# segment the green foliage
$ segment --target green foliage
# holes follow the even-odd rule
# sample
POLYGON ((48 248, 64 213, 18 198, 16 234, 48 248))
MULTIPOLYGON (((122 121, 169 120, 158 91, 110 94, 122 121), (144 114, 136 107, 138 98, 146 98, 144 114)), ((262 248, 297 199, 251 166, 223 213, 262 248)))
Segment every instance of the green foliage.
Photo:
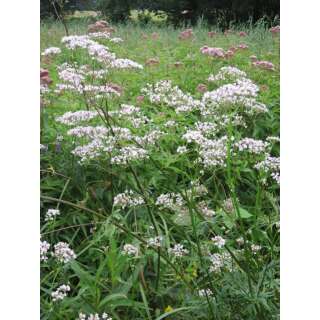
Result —
MULTIPOLYGON (((153 120, 151 126, 157 126, 168 134, 152 146, 152 161, 133 162, 132 167, 138 179, 133 174, 129 167, 112 166, 107 156, 82 165, 78 163, 79 158, 72 154, 74 139, 66 134, 69 128, 56 122, 55 118, 68 111, 82 110, 86 108, 86 97, 70 92, 54 93, 55 86, 60 82, 57 67, 65 62, 86 65, 96 69, 105 68, 102 64, 96 62, 82 49, 71 51, 61 45, 61 37, 65 35, 61 24, 50 22, 41 25, 41 48, 60 46, 62 53, 49 59, 42 58, 41 66, 49 70, 53 83, 47 96, 47 106, 41 110, 41 143, 48 146, 48 150, 41 153, 41 239, 53 245, 60 241, 67 242, 77 255, 76 259, 66 264, 59 263, 52 257, 41 263, 41 319, 53 320, 64 319, 77 319, 79 312, 89 314, 106 312, 114 319, 159 320, 163 319, 182 320, 234 320, 279 319, 279 186, 267 177, 267 185, 253 167, 254 162, 251 157, 235 155, 230 157, 226 168, 213 168, 201 173, 202 167, 196 162, 197 145, 188 145, 188 153, 180 155, 175 151, 182 143, 181 135, 200 118, 199 113, 178 114, 167 105, 155 105, 146 99, 140 104, 141 111, 153 120), (197 210, 200 199, 191 192, 187 198, 187 210, 182 214, 157 207, 154 202, 161 193, 175 192, 187 196, 191 181, 196 180, 205 186, 209 192, 203 198, 216 213, 215 217, 205 218, 197 210), (207 252, 217 253, 226 251, 213 246, 211 238, 222 234, 232 255, 232 272, 226 268, 217 273, 209 273, 210 263, 207 252), (147 198, 148 206, 121 208, 113 206, 114 196, 129 188, 147 198), (152 214, 164 240, 161 254, 147 246, 144 241, 155 236, 152 214), (66 298, 56 304, 52 302, 51 293, 64 283, 70 285, 71 289, 66 298), (180 258, 170 256, 166 252, 177 242, 189 249, 189 254, 180 258), (129 243, 139 248, 139 256, 122 255, 123 246, 129 243), (44 221, 47 208, 59 208, 62 213, 52 221, 44 221), (198 291, 208 287, 214 292, 209 301, 199 296, 198 291), (223 201, 232 197, 232 210, 226 210, 223 201), (258 244, 262 249, 256 254, 252 254, 250 244, 258 244), (179 125, 169 128, 163 125, 169 120, 175 120, 179 125), (243 236, 248 244, 240 245, 235 241, 243 236), (64 140, 56 139, 62 135, 64 140)), ((236 138, 251 136, 256 139, 279 135, 279 39, 268 32, 265 23, 235 25, 234 29, 248 32, 247 38, 239 38, 236 33, 226 36, 219 32, 215 38, 207 38, 208 30, 219 30, 218 26, 208 28, 198 22, 193 30, 194 40, 182 41, 178 38, 181 29, 159 28, 155 25, 121 24, 117 26, 117 35, 125 41, 119 44, 99 39, 119 57, 128 58, 144 65, 144 70, 110 70, 102 79, 96 80, 101 85, 111 82, 120 85, 125 89, 121 97, 108 100, 108 110, 118 111, 120 104, 138 105, 136 100, 145 84, 167 79, 199 100, 203 95, 196 90, 199 83, 205 83, 211 91, 221 84, 207 82, 208 74, 216 74, 221 67, 231 65, 243 70, 254 83, 267 89, 259 92, 259 100, 268 106, 269 113, 248 118, 246 127, 233 127, 229 129, 236 138), (229 60, 211 58, 200 53, 199 48, 205 45, 228 48, 242 42, 248 44, 249 50, 240 51, 229 60), (249 56, 253 54, 276 65, 276 71, 259 70, 251 65, 249 56), (145 61, 156 56, 160 62, 153 66, 146 66, 145 61), (178 60, 184 64, 179 67, 173 66, 178 60), (152 39, 153 32, 158 34, 158 39, 152 39), (146 40, 141 37, 142 33, 147 35, 146 40)), ((69 23, 70 34, 85 34, 87 22, 69 23)), ((138 134, 140 129, 135 129, 130 121, 123 120, 118 124, 138 134)), ((274 156, 279 156, 279 148, 276 144, 271 151, 274 156)), ((105 111, 105 101, 98 100, 97 106, 105 111)), ((200 121, 214 121, 207 117, 200 121)))
POLYGON ((130 6, 131 1, 129 0, 98 0, 97 7, 97 9, 101 11, 103 15, 107 17, 109 21, 116 22, 122 22, 128 19, 128 18, 130 14, 131 4, 130 6))

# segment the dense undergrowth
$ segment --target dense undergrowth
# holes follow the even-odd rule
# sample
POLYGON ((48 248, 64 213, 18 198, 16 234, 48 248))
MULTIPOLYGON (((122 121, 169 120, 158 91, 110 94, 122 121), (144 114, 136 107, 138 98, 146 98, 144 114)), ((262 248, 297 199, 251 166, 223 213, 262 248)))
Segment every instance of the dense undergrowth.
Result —
MULTIPOLYGON (((52 83, 41 87, 41 319, 185 319, 279 319, 279 35, 273 34, 261 24, 250 28, 240 27, 226 34, 200 26, 184 33, 172 28, 141 27, 134 25, 119 25, 112 36, 97 35, 64 38, 64 30, 58 23, 44 23, 41 27, 41 48, 60 47, 41 56, 41 67, 48 69, 52 83)), ((71 35, 86 35, 86 24, 74 23, 69 26, 71 35)))

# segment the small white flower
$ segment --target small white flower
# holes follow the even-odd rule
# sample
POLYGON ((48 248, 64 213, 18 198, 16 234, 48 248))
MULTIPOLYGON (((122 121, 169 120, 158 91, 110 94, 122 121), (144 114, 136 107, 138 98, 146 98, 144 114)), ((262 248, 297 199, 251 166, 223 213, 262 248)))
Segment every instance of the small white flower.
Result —
POLYGON ((182 244, 175 244, 173 248, 169 248, 168 251, 170 253, 177 257, 181 257, 188 254, 190 252, 187 249, 186 250, 182 244))
POLYGON ((237 244, 239 245, 243 245, 244 244, 244 240, 243 237, 240 237, 236 239, 237 244))
POLYGON ((222 248, 225 244, 226 240, 225 242, 225 239, 220 236, 216 236, 211 239, 215 245, 219 248, 222 248))
POLYGON ((158 237, 151 238, 147 240, 147 247, 161 247, 161 243, 163 239, 163 237, 161 236, 156 236, 158 237))
POLYGON ((45 51, 41 53, 42 56, 55 55, 61 53, 61 49, 57 47, 50 47, 48 48, 47 48, 44 50, 45 51))
POLYGON ((131 244, 125 244, 122 251, 122 254, 130 256, 134 256, 138 255, 138 248, 135 246, 131 244))
POLYGON ((47 254, 50 248, 50 244, 46 241, 40 241, 40 261, 47 261, 48 259, 47 254))
POLYGON ((123 193, 121 193, 115 196, 114 199, 114 206, 119 206, 123 209, 126 207, 133 207, 137 206, 142 205, 145 203, 143 198, 140 196, 135 195, 132 190, 127 190, 123 193))
POLYGON ((261 249, 262 247, 259 245, 253 244, 251 245, 251 249, 253 253, 253 254, 257 254, 261 249))
POLYGON ((211 289, 207 288, 208 289, 202 289, 198 291, 198 295, 203 298, 204 297, 209 296, 207 297, 213 296, 213 293, 211 289))
POLYGON ((69 285, 66 285, 64 284, 59 287, 58 287, 56 291, 52 292, 51 295, 53 302, 60 301, 58 300, 63 300, 67 295, 67 293, 71 290, 69 285))
POLYGON ((64 242, 60 242, 54 245, 54 251, 52 255, 57 258, 58 261, 60 262, 67 263, 76 258, 76 255, 72 249, 70 249, 69 244, 68 244, 64 242))
POLYGON ((182 154, 187 152, 188 151, 186 146, 181 146, 177 148, 177 153, 182 154))
POLYGON ((59 209, 48 209, 46 213, 45 220, 46 221, 50 221, 54 220, 55 217, 61 214, 59 209))

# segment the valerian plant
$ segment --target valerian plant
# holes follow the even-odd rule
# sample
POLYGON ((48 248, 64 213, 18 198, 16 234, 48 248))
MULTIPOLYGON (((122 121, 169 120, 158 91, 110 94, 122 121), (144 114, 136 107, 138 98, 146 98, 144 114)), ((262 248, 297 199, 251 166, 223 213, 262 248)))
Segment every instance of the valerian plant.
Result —
POLYGON ((179 32, 159 29, 156 37, 136 29, 119 26, 119 37, 103 32, 63 36, 42 51, 42 66, 48 69, 41 85, 42 116, 41 139, 41 228, 40 252, 41 274, 41 318, 46 319, 257 319, 279 319, 279 195, 280 173, 279 142, 278 38, 267 30, 259 30, 268 43, 257 43, 255 29, 225 34, 215 33, 216 40, 203 29, 188 30, 189 37, 179 37, 179 32), (150 58, 158 62, 150 65, 150 58))

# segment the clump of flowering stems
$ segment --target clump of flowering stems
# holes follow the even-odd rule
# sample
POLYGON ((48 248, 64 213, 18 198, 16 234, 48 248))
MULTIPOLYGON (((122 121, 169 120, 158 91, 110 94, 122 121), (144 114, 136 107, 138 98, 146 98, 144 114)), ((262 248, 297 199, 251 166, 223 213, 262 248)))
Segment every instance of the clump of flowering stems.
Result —
POLYGON ((254 61, 253 60, 252 65, 258 68, 267 70, 274 71, 275 69, 275 67, 273 63, 268 61, 260 60, 256 60, 258 61, 254 61))
MULTIPOLYGON (((223 271, 228 272, 242 271, 247 275, 250 298, 254 298, 255 293, 253 287, 256 283, 247 264, 250 257, 257 256, 262 248, 259 244, 250 242, 241 217, 240 205, 235 193, 236 180, 232 173, 232 166, 243 156, 257 171, 276 176, 278 168, 271 159, 269 145, 276 137, 259 140, 239 134, 233 130, 237 126, 247 127, 245 122, 268 111, 267 107, 258 101, 259 88, 247 76, 244 72, 231 66, 222 68, 216 76, 212 76, 211 81, 232 81, 214 90, 205 93, 199 101, 190 94, 184 92, 171 81, 166 80, 153 84, 147 84, 141 91, 152 105, 160 107, 165 105, 174 110, 179 117, 180 112, 192 119, 188 124, 179 124, 180 119, 157 122, 141 108, 130 104, 121 104, 109 110, 108 100, 114 99, 112 94, 104 97, 106 104, 96 103, 85 94, 92 91, 94 100, 96 94, 107 93, 97 85, 88 84, 88 72, 85 66, 75 68, 66 66, 59 73, 60 78, 75 88, 82 86, 80 91, 76 90, 83 95, 89 109, 57 115, 58 124, 68 126, 67 138, 73 139, 75 146, 72 153, 84 166, 101 162, 111 172, 118 167, 130 175, 132 187, 115 192, 112 182, 113 207, 111 214, 102 206, 100 212, 64 200, 42 196, 45 201, 55 201, 89 213, 98 219, 105 220, 138 242, 121 244, 123 258, 139 258, 141 249, 156 252, 158 259, 156 265, 156 289, 159 285, 160 271, 160 264, 164 263, 171 268, 190 290, 198 292, 200 297, 205 297, 212 316, 213 309, 211 296, 216 296, 216 289, 212 280, 223 271), (191 163, 204 176, 208 173, 227 172, 227 192, 230 196, 227 213, 237 221, 237 243, 243 247, 242 251, 229 249, 229 237, 222 231, 217 232, 214 226, 219 224, 223 204, 212 202, 206 186, 196 180, 191 186, 181 187, 179 191, 172 186, 155 193, 137 174, 136 167, 143 164, 167 177, 167 170, 156 157, 165 147, 160 144, 161 139, 166 139, 167 131, 177 129, 176 141, 169 141, 167 148, 181 159, 192 154, 191 163), (183 242, 179 242, 165 234, 163 224, 163 215, 174 221, 174 216, 188 217, 192 230, 183 242), (129 214, 140 208, 144 209, 151 224, 148 232, 144 233, 140 230, 132 232, 116 214, 129 214), (196 252, 199 261, 200 277, 205 280, 201 285, 195 280, 187 279, 181 266, 174 263, 171 259, 186 257, 191 252, 196 252), (206 227, 208 240, 211 244, 211 248, 203 248, 198 228, 200 220, 206 227), (247 261, 239 263, 238 257, 247 261)), ((73 50, 77 48, 87 49, 90 55, 99 62, 109 66, 134 64, 114 57, 107 48, 96 43, 92 43, 94 36, 66 39, 65 43, 73 50)), ((68 263, 77 257, 67 242, 60 242, 53 246, 53 255, 59 262, 68 263)), ((40 245, 40 259, 46 261, 50 244, 44 241, 40 245)), ((98 314, 80 314, 78 319, 110 319, 98 314)), ((183 227, 178 225, 175 230, 185 235, 183 227)), ((90 70, 92 76, 96 70, 90 70)))

